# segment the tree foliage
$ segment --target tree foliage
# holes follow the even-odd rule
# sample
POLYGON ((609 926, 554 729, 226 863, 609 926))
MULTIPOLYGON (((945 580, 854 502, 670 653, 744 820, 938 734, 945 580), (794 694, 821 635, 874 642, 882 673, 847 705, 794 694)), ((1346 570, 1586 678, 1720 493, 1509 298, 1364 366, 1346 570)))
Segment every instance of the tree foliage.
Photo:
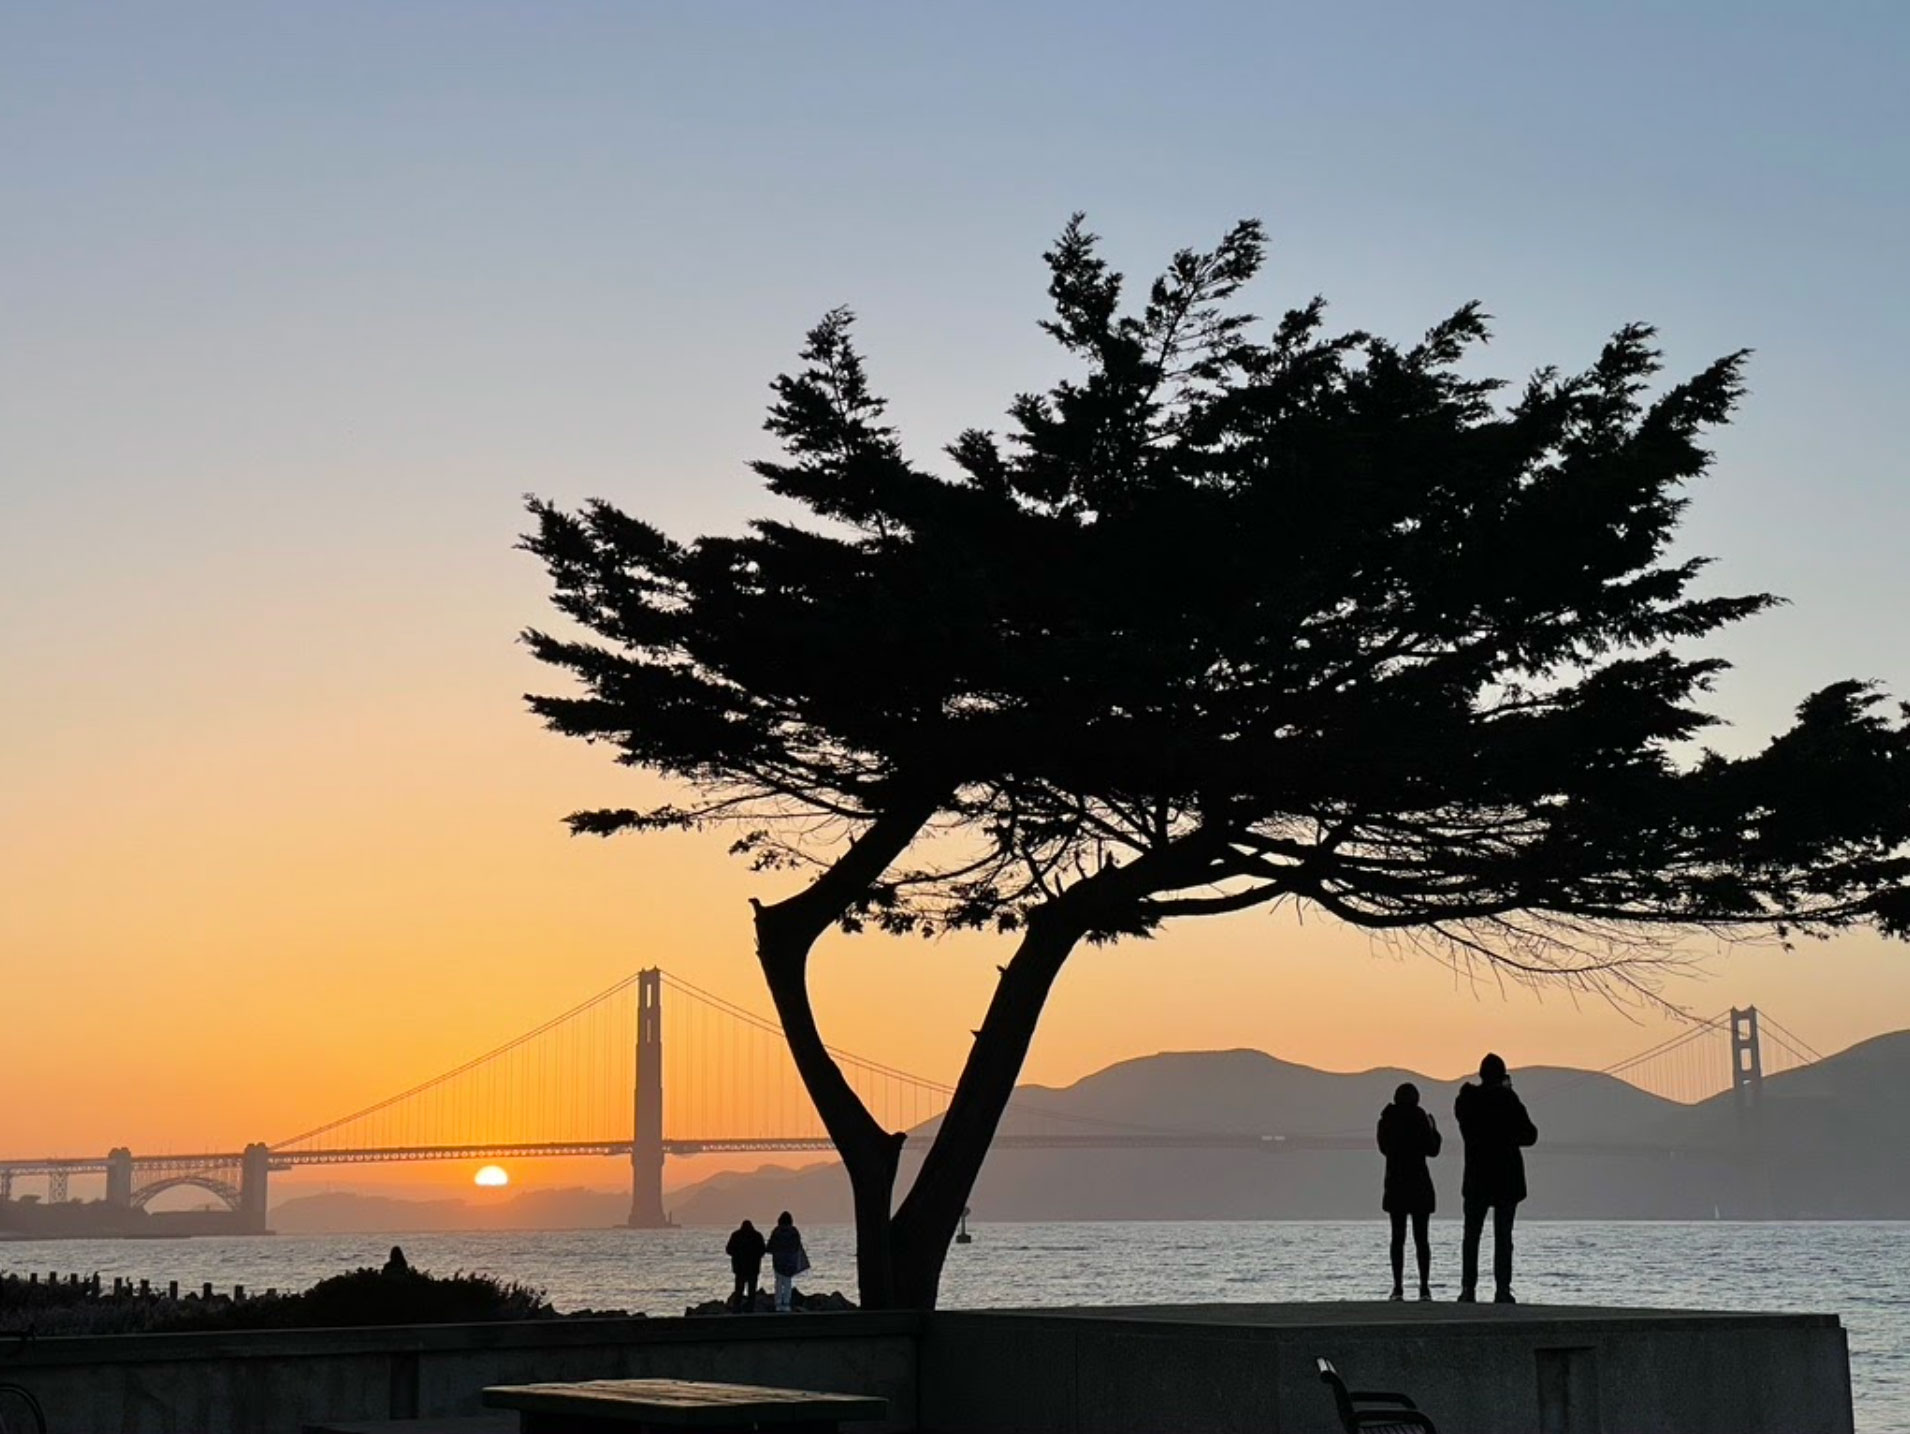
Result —
POLYGON ((935 465, 905 455, 838 308, 809 333, 799 372, 777 379, 768 424, 783 453, 753 466, 791 517, 761 518, 744 535, 680 541, 602 501, 573 512, 535 500, 527 548, 545 562, 575 634, 527 633, 535 656, 577 679, 574 693, 529 699, 554 731, 613 744, 621 761, 675 779, 672 804, 575 813, 579 833, 727 823, 758 867, 806 870, 805 916, 896 931, 1051 926, 1060 945, 1149 934, 1165 919, 1297 901, 1360 927, 1420 934, 1451 958, 1609 987, 1634 982, 1665 951, 1656 931, 1827 931, 1863 922, 1910 935, 1910 719, 1866 682, 1840 682, 1802 700, 1793 727, 1748 756, 1707 750, 1705 697, 1723 665, 1702 640, 1776 601, 1704 589, 1705 563, 1672 547, 1690 486, 1712 463, 1704 438, 1742 398, 1743 352, 1666 385, 1652 328, 1626 325, 1582 371, 1543 370, 1516 387, 1474 371, 1488 319, 1468 304, 1409 344, 1329 328, 1318 298, 1263 327, 1236 304, 1264 258, 1261 226, 1243 222, 1209 252, 1180 252, 1135 309, 1078 216, 1048 253, 1052 335, 1074 370, 1046 392, 1015 397, 1002 430, 962 432, 935 465))
POLYGON ((938 859, 884 873, 856 906, 892 929, 1015 924, 1082 874, 1147 854, 1177 854, 1155 891, 1101 914, 1095 935, 1145 930, 1165 915, 1300 897, 1358 925, 1465 927, 1515 914, 1657 924, 1830 926, 1902 914, 1905 739, 1870 686, 1843 682, 1804 701, 1795 728, 1751 758, 1680 757, 1714 720, 1698 703, 1724 662, 1690 654, 1691 641, 1772 605, 1770 596, 1694 596, 1705 561, 1667 555, 1689 482, 1709 465, 1701 431, 1726 419, 1741 393, 1741 353, 1647 400, 1659 363, 1649 327, 1627 325, 1582 374, 1538 373, 1502 408, 1498 383, 1461 369, 1488 329, 1470 305, 1406 348, 1360 333, 1326 335, 1321 302, 1287 314, 1261 345, 1223 305, 1260 264, 1260 228, 1242 224, 1212 254, 1181 253, 1137 317, 1118 313, 1120 286, 1077 219, 1049 255, 1056 317, 1044 324, 1087 373, 1013 402, 1009 439, 971 430, 948 448, 957 472, 939 476, 906 460, 837 309, 810 334, 801 375, 779 378, 769 424, 788 456, 754 465, 772 491, 828 521, 811 527, 764 519, 746 536, 681 543, 601 502, 574 516, 539 502, 529 547, 549 564, 562 610, 603 642, 528 634, 537 656, 578 676, 585 695, 531 699, 556 731, 615 742, 624 761, 683 780, 695 802, 576 814, 579 832, 733 821, 762 865, 824 863, 856 826, 897 801, 934 805, 924 836, 959 822, 960 840, 924 843, 938 859))

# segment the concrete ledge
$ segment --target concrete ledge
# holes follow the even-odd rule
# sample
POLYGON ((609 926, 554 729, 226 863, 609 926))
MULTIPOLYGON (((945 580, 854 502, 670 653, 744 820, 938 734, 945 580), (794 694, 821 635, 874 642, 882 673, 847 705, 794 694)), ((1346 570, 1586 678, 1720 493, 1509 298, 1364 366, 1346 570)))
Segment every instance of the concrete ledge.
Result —
POLYGON ((30 1388, 45 1406, 50 1428, 160 1434, 216 1430, 233 1434, 290 1434, 312 1425, 482 1414, 481 1390, 489 1385, 558 1380, 671 1377, 809 1388, 883 1396, 896 1413, 895 1428, 913 1427, 916 1402, 915 1370, 922 1315, 906 1313, 833 1312, 784 1316, 576 1319, 460 1325, 43 1338, 6 1362, 7 1375, 30 1388))
POLYGON ((6 1368, 25 1369, 147 1360, 296 1359, 355 1353, 403 1351, 464 1351, 488 1348, 559 1348, 627 1342, 650 1344, 773 1341, 918 1336, 924 1316, 920 1313, 850 1311, 778 1316, 576 1318, 464 1324, 371 1326, 340 1329, 238 1331, 39 1337, 18 1354, 9 1351, 6 1368))
POLYGON ((1152 1327, 1167 1324, 1194 1328, 1275 1330, 1394 1326, 1494 1332, 1503 1326, 1554 1328, 1563 1331, 1711 1329, 1720 1320, 1738 1325, 1809 1329, 1842 1329, 1839 1315, 1819 1313, 1741 1312, 1586 1306, 1460 1304, 1449 1301, 1368 1301, 1284 1304, 1238 1304, 1070 1307, 935 1312, 930 1318, 938 1323, 977 1315, 1007 1320, 1064 1318, 1071 1321, 1124 1322, 1152 1327))
POLYGON ((1330 1434, 1338 1428, 1330 1397, 1317 1380, 1314 1359, 1331 1357, 1352 1386, 1405 1390, 1445 1429, 1562 1434, 1851 1434, 1852 1418, 1844 1331, 1835 1316, 1361 1302, 1337 1304, 1201 1306, 937 1313, 925 1332, 919 1360, 924 1428, 1041 1431, 1045 1434, 1181 1428, 1278 1434, 1330 1434))

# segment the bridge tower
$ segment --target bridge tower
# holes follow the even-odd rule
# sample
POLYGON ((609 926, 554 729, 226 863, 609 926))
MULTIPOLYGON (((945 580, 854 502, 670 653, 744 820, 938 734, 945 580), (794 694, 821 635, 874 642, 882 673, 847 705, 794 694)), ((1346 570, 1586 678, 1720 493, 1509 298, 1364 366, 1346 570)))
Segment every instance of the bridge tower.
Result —
POLYGON ((632 1196, 628 1225, 634 1228, 661 1228, 670 1223, 663 1206, 662 1181, 664 1158, 663 1130, 661 970, 653 968, 639 972, 637 990, 637 1021, 633 1101, 632 1196))
POLYGON ((1774 1218, 1775 1203, 1769 1162, 1766 1158, 1763 1135, 1761 1047, 1758 1010, 1753 1006, 1742 1010, 1734 1008, 1730 1011, 1732 1079, 1746 1212, 1753 1220, 1774 1218))
POLYGON ((110 1205, 123 1209, 131 1208, 132 1202, 134 1175, 132 1153, 128 1147, 114 1147, 107 1156, 105 1201, 110 1205))
POLYGON ((1730 1012, 1734 1098, 1741 1122, 1749 1122, 1761 1108, 1762 1084, 1761 1056, 1757 1008, 1752 1007, 1741 1010, 1734 1008, 1730 1012))

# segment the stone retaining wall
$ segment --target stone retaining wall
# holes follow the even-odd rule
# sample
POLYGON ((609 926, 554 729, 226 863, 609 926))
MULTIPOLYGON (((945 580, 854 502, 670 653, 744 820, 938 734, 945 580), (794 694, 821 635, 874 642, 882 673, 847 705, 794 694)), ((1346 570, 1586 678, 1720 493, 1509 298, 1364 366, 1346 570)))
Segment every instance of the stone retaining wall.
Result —
POLYGON ((318 1331, 164 1334, 42 1339, 0 1363, 0 1378, 27 1386, 45 1407, 51 1429, 64 1434, 296 1434, 306 1423, 482 1413, 478 1392, 486 1385, 543 1380, 668 1376, 883 1394, 904 1428, 913 1426, 916 1403, 915 1372, 920 1316, 854 1314, 682 1319, 588 1319, 318 1331))

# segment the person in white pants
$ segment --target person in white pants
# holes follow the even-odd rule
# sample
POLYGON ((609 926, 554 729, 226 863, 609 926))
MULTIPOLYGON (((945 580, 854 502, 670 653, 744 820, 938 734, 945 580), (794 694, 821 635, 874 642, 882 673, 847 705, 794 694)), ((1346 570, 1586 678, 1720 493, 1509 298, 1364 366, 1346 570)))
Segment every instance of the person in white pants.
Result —
POLYGON ((809 1270, 809 1263, 797 1228, 789 1212, 785 1211, 779 1215, 776 1226, 767 1238, 766 1247, 771 1259, 775 1283, 775 1306, 778 1313, 790 1312, 794 1277, 809 1270))

